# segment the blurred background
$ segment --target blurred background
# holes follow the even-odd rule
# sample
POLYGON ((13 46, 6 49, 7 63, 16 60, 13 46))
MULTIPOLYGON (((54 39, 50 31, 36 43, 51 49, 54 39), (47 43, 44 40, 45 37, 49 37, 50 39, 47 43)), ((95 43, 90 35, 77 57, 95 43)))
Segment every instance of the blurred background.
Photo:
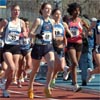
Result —
POLYGON ((63 16, 67 14, 67 10, 66 10, 69 3, 76 2, 77 2, 81 5, 82 9, 82 15, 86 14, 86 16, 87 14, 89 18, 95 17, 99 19, 100 19, 100 0, 0 0, 0 18, 5 18, 9 16, 10 16, 10 6, 14 3, 16 2, 20 5, 21 9, 21 13, 20 17, 24 17, 30 19, 28 20, 32 21, 37 17, 39 13, 38 12, 40 8, 40 5, 44 2, 46 1, 51 3, 54 9, 54 7, 59 7, 62 11, 63 16))

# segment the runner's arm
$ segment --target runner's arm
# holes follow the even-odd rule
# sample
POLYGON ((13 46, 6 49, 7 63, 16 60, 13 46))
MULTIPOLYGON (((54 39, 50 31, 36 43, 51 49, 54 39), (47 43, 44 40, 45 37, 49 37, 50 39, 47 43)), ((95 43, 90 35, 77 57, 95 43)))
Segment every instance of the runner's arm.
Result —
POLYGON ((69 37, 73 37, 73 35, 69 29, 67 23, 63 22, 64 27, 67 35, 68 34, 71 36, 69 37))
POLYGON ((28 37, 28 35, 26 31, 26 28, 25 23, 22 19, 21 21, 22 25, 21 23, 22 27, 22 33, 24 37, 28 37))
POLYGON ((38 27, 40 24, 40 19, 38 18, 36 19, 35 20, 33 23, 31 28, 29 32, 29 37, 31 38, 35 38, 36 33, 35 32, 38 27))

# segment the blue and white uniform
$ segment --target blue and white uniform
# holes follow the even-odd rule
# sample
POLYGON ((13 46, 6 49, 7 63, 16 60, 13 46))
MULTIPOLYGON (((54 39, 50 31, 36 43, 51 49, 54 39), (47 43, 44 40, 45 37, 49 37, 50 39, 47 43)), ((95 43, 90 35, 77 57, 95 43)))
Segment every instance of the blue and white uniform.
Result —
POLYGON ((53 25, 52 24, 50 20, 46 21, 42 18, 40 18, 41 23, 37 30, 36 29, 36 34, 38 34, 43 38, 40 38, 36 37, 35 41, 35 45, 33 46, 32 53, 31 54, 32 58, 37 59, 41 59, 42 57, 43 56, 48 53, 48 52, 53 51, 52 40, 53 25))
POLYGON ((44 45, 49 44, 53 43, 52 42, 52 24, 49 19, 48 22, 44 21, 42 17, 41 19, 40 17, 41 23, 37 30, 36 29, 36 34, 40 34, 42 37, 42 39, 36 38, 35 43, 38 44, 44 45))
POLYGON ((11 52, 13 54, 19 54, 20 52, 20 48, 19 41, 21 30, 21 22, 20 18, 17 24, 12 23, 11 18, 8 19, 8 24, 6 28, 6 30, 4 34, 5 34, 4 41, 5 41, 4 52, 11 52))
POLYGON ((16 25, 11 22, 11 19, 9 19, 8 25, 6 29, 5 36, 5 44, 14 45, 19 45, 19 39, 21 31, 21 21, 19 19, 19 21, 16 25))
POLYGON ((65 31, 64 27, 62 23, 59 23, 54 25, 55 36, 58 37, 64 37, 64 33, 65 31))
POLYGON ((26 54, 28 53, 32 50, 31 45, 30 41, 31 43, 30 38, 26 38, 22 37, 21 39, 20 37, 20 44, 21 54, 24 56, 28 55, 26 54))
MULTIPOLYGON (((60 37, 64 37, 64 34, 65 30, 62 22, 59 23, 54 25, 55 38, 60 37)), ((64 48, 58 48, 56 45, 57 40, 56 42, 55 40, 54 46, 53 44, 55 52, 57 52, 57 53, 60 58, 63 57, 64 57, 64 48)))

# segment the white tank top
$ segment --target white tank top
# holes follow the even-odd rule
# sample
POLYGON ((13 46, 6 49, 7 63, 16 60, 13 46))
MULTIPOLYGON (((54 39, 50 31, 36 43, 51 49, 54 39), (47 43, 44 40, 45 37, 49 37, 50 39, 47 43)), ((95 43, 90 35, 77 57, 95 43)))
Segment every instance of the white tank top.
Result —
POLYGON ((5 36, 5 44, 14 45, 19 45, 19 39, 21 31, 21 21, 19 19, 19 21, 16 25, 11 22, 11 19, 9 19, 7 29, 6 27, 5 36))

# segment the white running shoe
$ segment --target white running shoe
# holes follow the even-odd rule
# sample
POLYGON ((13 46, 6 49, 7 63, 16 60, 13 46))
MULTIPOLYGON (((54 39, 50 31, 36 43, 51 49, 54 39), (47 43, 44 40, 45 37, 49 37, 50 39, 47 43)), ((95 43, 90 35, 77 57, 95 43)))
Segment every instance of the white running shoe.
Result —
POLYGON ((17 85, 17 83, 18 85, 17 80, 12 80, 12 84, 15 85, 17 85))
POLYGON ((18 81, 25 82, 24 78, 20 78, 22 79, 18 79, 20 80, 18 81))
POLYGON ((68 71, 69 67, 67 66, 65 66, 64 69, 63 79, 66 80, 68 79, 70 71, 68 71))
POLYGON ((22 85, 20 84, 18 84, 18 88, 22 88, 22 85))
POLYGON ((73 91, 76 92, 80 91, 82 88, 77 84, 76 83, 73 87, 73 91))
POLYGON ((93 70, 90 68, 88 68, 87 71, 87 82, 91 82, 92 80, 93 78, 94 80, 94 75, 92 75, 89 73, 93 70))
POLYGON ((5 98, 9 98, 10 96, 7 90, 3 90, 3 97, 5 98))

